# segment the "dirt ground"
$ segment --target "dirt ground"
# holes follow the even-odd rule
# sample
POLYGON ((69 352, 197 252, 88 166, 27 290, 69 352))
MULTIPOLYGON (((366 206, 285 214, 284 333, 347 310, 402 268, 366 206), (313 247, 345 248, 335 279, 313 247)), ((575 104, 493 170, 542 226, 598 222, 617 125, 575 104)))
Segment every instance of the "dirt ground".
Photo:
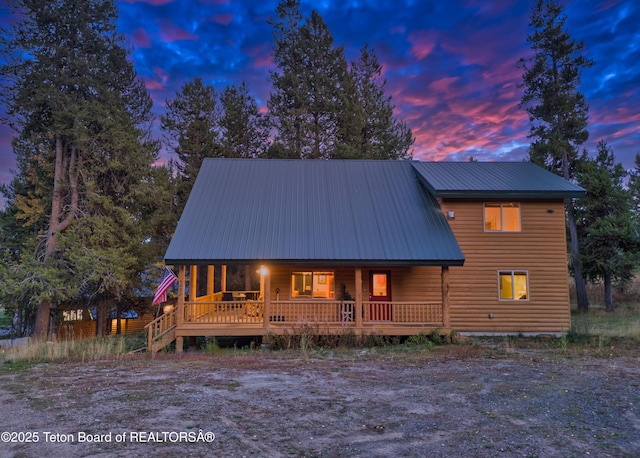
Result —
POLYGON ((218 356, 203 354, 159 355, 153 360, 147 355, 133 355, 117 360, 86 363, 42 364, 27 369, 4 366, 0 370, 0 457, 153 456, 230 456, 234 457, 327 456, 568 457, 640 457, 640 351, 627 352, 623 355, 564 352, 559 349, 529 350, 502 348, 500 344, 455 346, 406 351, 377 349, 301 353, 261 351, 218 356))

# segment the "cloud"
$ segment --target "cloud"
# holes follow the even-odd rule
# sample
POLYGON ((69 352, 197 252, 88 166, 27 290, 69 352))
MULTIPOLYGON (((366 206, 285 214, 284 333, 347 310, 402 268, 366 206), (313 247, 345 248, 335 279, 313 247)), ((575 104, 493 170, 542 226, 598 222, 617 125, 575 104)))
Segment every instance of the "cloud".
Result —
POLYGON ((152 41, 149 35, 146 30, 140 27, 133 32, 132 37, 133 44, 137 47, 146 48, 150 48, 152 45, 152 41))
POLYGON ((158 19, 157 22, 159 29, 160 37, 163 42, 172 42, 184 40, 190 40, 197 41, 199 36, 193 34, 189 32, 184 29, 177 26, 169 19, 158 19))
POLYGON ((235 17, 231 14, 219 14, 212 17, 212 21, 216 23, 221 25, 225 25, 225 26, 230 24, 234 18, 235 17))
POLYGON ((436 40, 432 33, 421 31, 420 31, 409 34, 408 39, 412 44, 411 50, 411 54, 419 61, 423 60, 431 54, 436 45, 436 40))

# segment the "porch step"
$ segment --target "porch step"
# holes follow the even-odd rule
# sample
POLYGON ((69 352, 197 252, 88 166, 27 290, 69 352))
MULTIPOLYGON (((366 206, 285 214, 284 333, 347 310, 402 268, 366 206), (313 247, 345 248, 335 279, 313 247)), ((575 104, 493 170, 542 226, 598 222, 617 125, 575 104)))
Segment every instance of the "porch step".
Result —
POLYGON ((174 341, 176 340, 175 329, 172 329, 165 334, 160 338, 152 343, 151 353, 155 353, 164 349, 174 341))
POLYGON ((148 338, 147 349, 153 354, 165 348, 176 340, 176 319, 175 310, 174 310, 157 318, 145 326, 148 331, 148 338))

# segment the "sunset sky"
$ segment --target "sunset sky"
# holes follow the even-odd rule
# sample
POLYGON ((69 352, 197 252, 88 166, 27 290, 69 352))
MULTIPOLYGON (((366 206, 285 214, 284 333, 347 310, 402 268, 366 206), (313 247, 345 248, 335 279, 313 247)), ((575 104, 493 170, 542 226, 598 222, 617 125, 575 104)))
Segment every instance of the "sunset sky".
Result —
MULTIPOLYGON (((336 44, 343 45, 348 60, 356 59, 365 42, 373 47, 380 61, 397 116, 406 121, 415 136, 414 158, 424 160, 468 160, 470 155, 480 160, 523 160, 528 154, 528 123, 526 112, 520 107, 522 71, 515 65, 519 58, 530 55, 528 17, 534 1, 486 0, 421 1, 404 0, 303 0, 301 10, 308 17, 312 8, 317 9, 333 34, 336 44)), ((269 70, 273 69, 273 41, 268 19, 275 15, 276 0, 119 0, 118 28, 129 40, 136 69, 152 95, 156 115, 163 113, 165 101, 173 98, 182 85, 198 76, 221 92, 227 84, 245 81, 260 106, 264 108, 270 92, 269 70)), ((598 141, 604 139, 614 150, 618 162, 631 169, 635 154, 640 152, 640 3, 636 0, 567 1, 568 29, 573 37, 584 42, 586 55, 597 63, 585 71, 581 88, 590 106, 590 139, 584 146, 592 153, 598 141)), ((15 163, 10 145, 11 131, 5 126, 0 126, 0 182, 9 182, 15 163)), ((0 23, 7 25, 13 19, 0 12, 0 23)), ((163 151, 161 161, 169 156, 163 151)))

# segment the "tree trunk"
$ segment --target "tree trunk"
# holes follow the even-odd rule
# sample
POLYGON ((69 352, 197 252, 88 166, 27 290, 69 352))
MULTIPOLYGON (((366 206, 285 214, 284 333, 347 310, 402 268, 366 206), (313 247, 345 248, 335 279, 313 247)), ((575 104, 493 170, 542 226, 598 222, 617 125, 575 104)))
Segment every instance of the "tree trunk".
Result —
POLYGON ((52 306, 51 302, 47 300, 42 300, 38 305, 36 309, 36 313, 33 334, 33 338, 36 340, 43 341, 47 339, 48 335, 50 312, 52 306))
POLYGON ((577 310, 581 312, 588 312, 588 308, 589 306, 586 291, 586 284, 583 276, 581 262, 579 252, 579 245, 577 229, 573 204, 572 200, 567 200, 566 204, 567 214, 570 236, 570 244, 571 258, 573 267, 577 302, 577 310))
POLYGON ((107 325, 107 302, 106 298, 100 298, 98 302, 97 308, 96 333, 97 336, 104 336, 106 331, 107 325))
MULTIPOLYGON (((571 258, 574 270, 574 277, 576 290, 577 306, 577 310, 581 312, 588 312, 588 300, 586 292, 586 284, 583 276, 579 248, 579 241, 577 227, 575 219, 575 213, 572 199, 567 199, 565 204, 570 235, 571 258)), ((571 179, 569 167, 569 161, 567 153, 565 149, 562 156, 562 166, 563 178, 568 181, 571 179)))
MULTIPOLYGON (((49 220, 49 225, 46 237, 45 252, 45 264, 55 251, 57 243, 57 234, 67 228, 71 222, 78 203, 77 177, 75 165, 77 153, 75 148, 71 148, 68 161, 65 160, 64 145, 61 135, 56 134, 55 143, 54 185, 49 220), (64 212, 63 203, 65 183, 67 179, 71 197, 70 209, 65 218, 61 219, 64 212), (67 167, 67 174, 64 173, 67 167)), ((50 312, 53 305, 50 300, 45 299, 39 303, 36 309, 36 314, 33 337, 38 340, 46 340, 49 329, 50 312)))
POLYGON ((122 318, 121 320, 122 313, 121 306, 120 304, 116 304, 116 334, 119 335, 122 333, 121 324, 122 318))
POLYGON ((610 271, 606 271, 604 275, 604 292, 605 308, 606 312, 613 312, 614 308, 612 298, 612 276, 610 271))

